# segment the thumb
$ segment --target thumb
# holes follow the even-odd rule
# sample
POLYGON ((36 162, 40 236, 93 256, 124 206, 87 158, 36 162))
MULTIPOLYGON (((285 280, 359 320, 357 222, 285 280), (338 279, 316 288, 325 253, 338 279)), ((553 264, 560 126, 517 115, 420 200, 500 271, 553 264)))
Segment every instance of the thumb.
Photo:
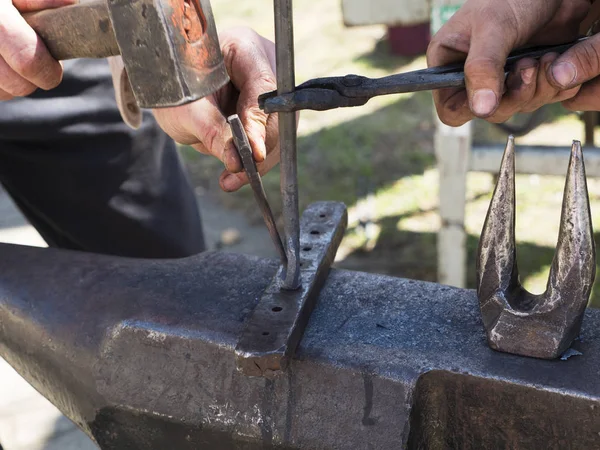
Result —
POLYGON ((499 26, 490 21, 480 21, 481 25, 473 30, 469 52, 464 67, 469 104, 473 114, 481 118, 485 118, 493 115, 499 105, 504 91, 505 75, 504 67, 508 56, 516 42, 516 37, 511 36, 507 29, 499 26))
POLYGON ((13 5, 19 12, 23 13, 43 10, 56 8, 64 6, 72 5, 78 3, 78 0, 13 0, 13 5))
POLYGON ((547 74, 549 82, 557 88, 563 90, 569 89, 582 84, 600 75, 600 35, 595 35, 579 43, 559 57, 550 67, 547 74))

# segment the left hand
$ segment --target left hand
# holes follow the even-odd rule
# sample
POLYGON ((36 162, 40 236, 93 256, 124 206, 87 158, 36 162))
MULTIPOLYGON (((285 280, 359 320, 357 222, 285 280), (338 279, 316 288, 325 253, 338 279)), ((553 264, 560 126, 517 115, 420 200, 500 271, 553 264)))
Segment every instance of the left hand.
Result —
POLYGON ((582 22, 590 11, 591 0, 532 0, 525 2, 518 0, 468 0, 434 37, 428 49, 427 56, 429 66, 437 66, 465 60, 466 89, 446 89, 434 91, 434 100, 440 119, 449 126, 459 126, 477 117, 496 123, 504 122, 517 112, 531 112, 546 104, 568 100, 578 94, 579 86, 575 84, 565 87, 558 86, 549 74, 556 68, 557 53, 548 53, 539 61, 529 58, 521 59, 505 82, 504 67, 508 54, 515 48, 532 45, 544 45, 568 42, 577 37, 582 22))
POLYGON ((247 133, 260 173, 265 174, 279 162, 278 127, 277 114, 267 115, 258 106, 259 95, 276 89, 275 64, 275 45, 249 28, 237 28, 221 33, 219 37, 225 63, 231 82, 216 93, 190 104, 178 107, 153 110, 160 127, 178 143, 191 146, 202 153, 214 156, 224 163, 225 169, 219 179, 221 188, 228 192, 236 191, 248 182, 232 140, 231 131, 226 118, 233 114, 238 114, 247 133))

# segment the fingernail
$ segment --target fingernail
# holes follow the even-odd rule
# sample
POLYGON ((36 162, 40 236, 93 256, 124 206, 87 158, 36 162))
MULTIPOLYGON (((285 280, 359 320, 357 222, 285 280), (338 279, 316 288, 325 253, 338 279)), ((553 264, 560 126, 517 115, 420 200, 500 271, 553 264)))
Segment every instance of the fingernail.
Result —
POLYGON ((552 66, 551 69, 552 75, 557 84, 562 87, 565 88, 569 87, 573 82, 577 76, 577 72, 575 67, 572 63, 566 62, 562 62, 552 66))
POLYGON ((496 94, 492 90, 488 89, 482 89, 475 91, 472 100, 472 108, 474 113, 478 116, 487 116, 493 113, 498 104, 498 100, 496 94))
POLYGON ((521 70, 521 76, 522 82, 526 85, 530 85, 533 81, 536 70, 536 67, 532 67, 521 70))
POLYGON ((227 192, 231 192, 235 190, 237 186, 237 177, 235 177, 235 175, 231 174, 227 175, 221 179, 221 186, 223 190, 227 192))

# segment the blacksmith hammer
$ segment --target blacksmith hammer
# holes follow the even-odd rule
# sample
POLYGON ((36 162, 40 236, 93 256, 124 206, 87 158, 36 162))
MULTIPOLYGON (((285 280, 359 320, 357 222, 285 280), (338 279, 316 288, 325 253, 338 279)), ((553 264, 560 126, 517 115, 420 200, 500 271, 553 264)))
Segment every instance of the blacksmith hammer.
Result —
POLYGON ((216 91, 229 81, 219 44, 216 28, 209 0, 95 0, 65 7, 24 14, 25 19, 37 33, 57 60, 67 60, 77 58, 99 58, 121 56, 132 91, 140 108, 156 108, 182 105, 202 98, 216 91))

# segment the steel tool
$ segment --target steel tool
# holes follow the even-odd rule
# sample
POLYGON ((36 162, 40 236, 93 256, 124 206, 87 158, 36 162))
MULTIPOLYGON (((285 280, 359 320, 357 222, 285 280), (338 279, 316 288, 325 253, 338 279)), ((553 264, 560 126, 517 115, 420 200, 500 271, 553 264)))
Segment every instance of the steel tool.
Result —
POLYGON ((515 224, 515 150, 514 139, 510 136, 504 155, 497 183, 480 239, 477 261, 477 288, 481 311, 489 345, 496 350, 527 356, 550 359, 559 357, 572 343, 579 334, 585 310, 588 303, 596 272, 594 239, 581 143, 574 141, 565 186, 557 249, 551 268, 546 292, 540 295, 534 295, 526 291, 520 283, 516 259, 515 224))
POLYGON ((133 93, 141 108, 155 108, 182 105, 204 97, 216 91, 229 81, 219 44, 217 33, 209 0, 95 0, 65 7, 26 14, 25 19, 43 40, 52 55, 59 60, 78 58, 100 58, 121 55, 133 93))
MULTIPOLYGON (((299 289, 302 282, 300 278, 300 221, 298 191, 297 164, 297 121, 295 113, 281 112, 279 116, 279 138, 281 158, 280 167, 281 167, 280 186, 283 205, 283 214, 285 241, 287 256, 286 276, 282 288, 289 290, 299 289)), ((288 95, 294 91, 295 80, 293 4, 293 0, 274 0, 277 79, 277 93, 283 95, 288 95)))
POLYGON ((256 202, 260 209, 271 238, 280 257, 284 269, 287 264, 287 258, 278 229, 261 180, 249 141, 248 137, 241 121, 237 115, 232 115, 227 119, 232 131, 234 143, 237 149, 245 172, 249 180, 250 185, 253 191, 256 202))
MULTIPOLYGON (((343 107, 363 106, 372 98, 377 96, 465 86, 464 62, 445 66, 436 67, 374 79, 356 75, 312 79, 296 87, 295 92, 287 93, 269 92, 260 96, 259 103, 262 109, 269 113, 278 112, 290 112, 307 109, 322 111, 343 107)), ((548 53, 563 53, 576 44, 587 38, 583 38, 576 41, 561 45, 540 47, 518 50, 514 52, 508 57, 505 70, 507 75, 518 60, 528 57, 538 59, 548 53)))

